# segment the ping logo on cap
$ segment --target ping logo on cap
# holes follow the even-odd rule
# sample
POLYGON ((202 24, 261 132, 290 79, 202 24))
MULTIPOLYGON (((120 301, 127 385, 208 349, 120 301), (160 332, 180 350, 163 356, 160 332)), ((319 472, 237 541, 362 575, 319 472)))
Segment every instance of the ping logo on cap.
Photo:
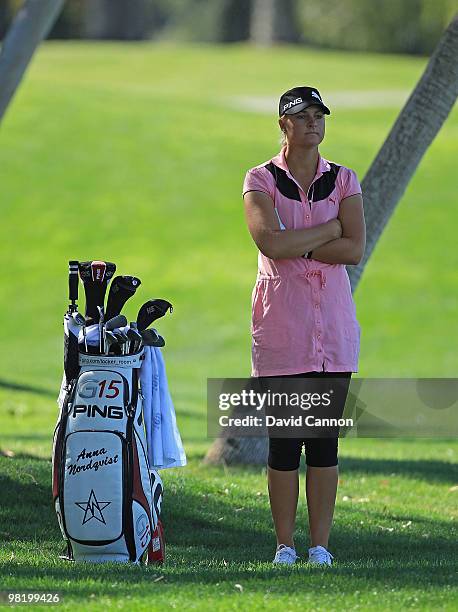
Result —
POLYGON ((283 111, 284 111, 290 108, 295 105, 303 102, 302 98, 296 98, 296 99, 288 103, 283 106, 283 111))
POLYGON ((321 103, 322 101, 320 97, 316 91, 312 91, 311 94, 312 96, 317 98, 321 103))

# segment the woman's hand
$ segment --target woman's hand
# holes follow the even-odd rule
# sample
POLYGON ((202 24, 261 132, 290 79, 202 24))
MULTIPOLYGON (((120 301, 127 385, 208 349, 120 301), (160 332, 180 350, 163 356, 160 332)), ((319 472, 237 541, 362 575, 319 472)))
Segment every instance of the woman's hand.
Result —
POLYGON ((356 194, 343 199, 340 204, 339 217, 327 223, 330 225, 329 231, 340 232, 331 238, 328 243, 320 246, 313 250, 312 258, 325 263, 351 265, 358 265, 363 256, 365 248, 365 225, 362 194, 356 194))
POLYGON ((328 226, 330 232, 330 236, 329 240, 333 240, 338 239, 342 237, 342 226, 340 220, 339 221, 338 217, 327 222, 325 225, 328 226))
POLYGON ((265 192, 249 191, 244 195, 245 210, 248 228, 254 241, 258 248, 265 256, 275 260, 289 258, 301 257, 306 253, 315 249, 342 236, 342 227, 338 218, 310 228, 281 230, 272 199, 265 192))

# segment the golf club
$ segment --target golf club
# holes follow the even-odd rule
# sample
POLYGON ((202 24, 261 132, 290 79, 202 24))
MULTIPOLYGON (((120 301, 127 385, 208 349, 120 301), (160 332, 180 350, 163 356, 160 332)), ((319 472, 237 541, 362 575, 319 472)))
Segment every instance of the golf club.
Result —
MULTIPOLYGON (((126 324, 128 319, 123 315, 118 315, 106 321, 102 331, 103 335, 105 341, 107 331, 112 331, 116 328, 120 327, 126 324)), ((106 354, 106 347, 104 347, 104 351, 106 354)))
POLYGON ((150 328, 140 332, 142 337, 143 343, 146 346, 162 347, 165 346, 165 341, 163 337, 158 334, 154 328, 150 328))
POLYGON ((116 338, 118 343, 120 347, 121 353, 123 356, 125 353, 125 348, 128 341, 127 333, 123 332, 121 329, 117 328, 118 329, 113 330, 113 333, 116 338))
MULTIPOLYGON (((142 345, 142 342, 141 333, 134 343, 133 348, 133 352, 136 353, 141 349, 142 345)), ((138 333, 138 329, 137 322, 133 321, 129 323, 130 327, 138 333)))
POLYGON ((116 354, 114 350, 115 346, 116 348, 117 346, 119 350, 118 340, 114 333, 111 331, 105 331, 106 351, 107 356, 109 353, 116 354))
POLYGON ((99 316, 99 323, 98 321, 99 329, 99 346, 100 354, 103 354, 105 352, 104 343, 104 330, 103 326, 104 320, 104 308, 99 306, 97 306, 97 308, 99 316))
POLYGON ((114 317, 107 320, 105 324, 105 329, 108 331, 112 331, 117 328, 123 327, 127 325, 127 320, 125 316, 123 315, 118 315, 114 317))
POLYGON ((127 330, 127 335, 130 341, 129 348, 129 353, 131 354, 136 352, 136 347, 137 343, 141 343, 142 341, 142 337, 138 330, 131 327, 127 330))

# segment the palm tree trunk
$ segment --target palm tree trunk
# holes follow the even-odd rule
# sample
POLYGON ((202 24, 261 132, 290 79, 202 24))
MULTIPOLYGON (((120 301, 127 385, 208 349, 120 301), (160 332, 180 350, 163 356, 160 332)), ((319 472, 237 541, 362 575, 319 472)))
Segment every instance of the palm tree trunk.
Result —
POLYGON ((404 193, 419 163, 452 109, 458 94, 458 13, 453 19, 441 38, 422 76, 398 117, 389 134, 368 171, 362 183, 367 231, 367 238, 365 254, 359 265, 350 267, 348 271, 354 292, 368 260, 384 228, 404 193))
POLYGON ((109 32, 110 16, 109 11, 107 11, 105 0, 85 0, 84 7, 84 36, 90 39, 103 39, 108 37, 107 34, 109 32))
POLYGON ((250 23, 250 41, 256 45, 263 46, 270 46, 277 42, 288 42, 293 43, 298 41, 299 37, 299 29, 297 23, 296 4, 296 0, 253 0, 250 23))
MULTIPOLYGON (((438 132, 454 105, 458 92, 458 14, 453 19, 441 38, 422 76, 396 121, 391 131, 376 157, 362 183, 364 197, 367 232, 367 239, 365 256, 359 265, 348 269, 353 291, 357 285, 367 262, 385 226, 402 196, 421 159, 438 132)), ((209 463, 221 463, 266 464, 268 444, 266 438, 243 438, 235 439, 219 438, 213 443, 204 460, 209 463)))
POLYGON ((269 46, 273 44, 274 38, 274 24, 275 0, 253 0, 250 29, 250 40, 255 44, 261 46, 269 46))
POLYGON ((23 6, 17 13, 5 38, 0 55, 0 122, 24 74, 36 48, 47 35, 62 9, 65 0, 26 0, 23 6))
POLYGON ((267 438, 263 437, 245 437, 243 438, 217 438, 208 451, 204 459, 204 463, 211 464, 220 464, 232 465, 236 464, 255 465, 266 465, 268 451, 267 438))

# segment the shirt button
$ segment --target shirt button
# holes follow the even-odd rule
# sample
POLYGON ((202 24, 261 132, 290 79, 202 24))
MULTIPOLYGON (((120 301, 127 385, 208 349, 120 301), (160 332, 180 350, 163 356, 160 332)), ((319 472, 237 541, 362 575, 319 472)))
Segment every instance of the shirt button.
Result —
POLYGON ((320 339, 321 337, 321 335, 319 334, 317 334, 317 339, 320 339))
POLYGON ((306 219, 309 220, 310 218, 310 216, 308 215, 306 215, 306 219))
POLYGON ((315 306, 316 310, 317 309, 319 308, 319 304, 316 303, 315 306))

